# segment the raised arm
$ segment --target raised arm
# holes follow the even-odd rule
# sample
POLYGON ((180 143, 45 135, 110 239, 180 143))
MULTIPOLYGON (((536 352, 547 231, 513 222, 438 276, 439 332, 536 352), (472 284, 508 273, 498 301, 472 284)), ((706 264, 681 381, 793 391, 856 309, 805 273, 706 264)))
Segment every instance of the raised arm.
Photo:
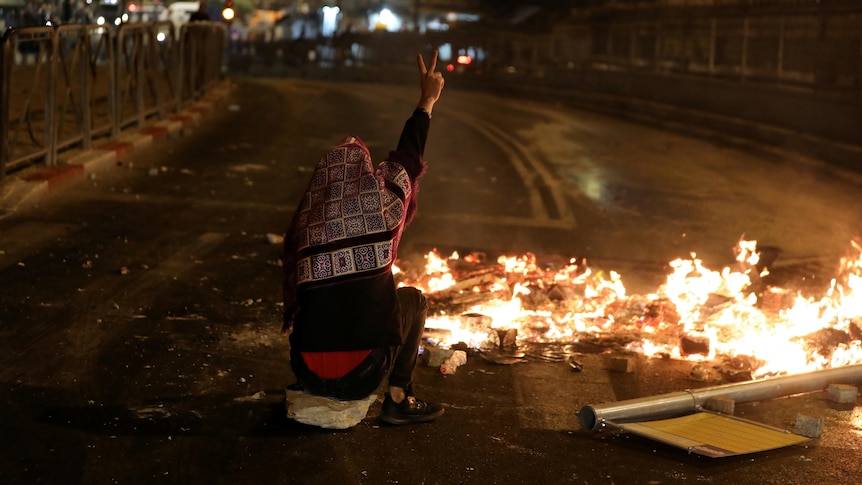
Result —
MULTIPOLYGON (((417 165, 423 155, 432 111, 441 94, 444 84, 444 80, 442 74, 436 71, 438 52, 434 51, 430 65, 426 66, 421 53, 417 54, 417 60, 420 76, 420 98, 414 113, 406 122, 397 146, 396 152, 400 155, 397 159, 405 166, 409 166, 409 162, 403 161, 405 156, 417 159, 417 165)), ((408 170, 413 176, 418 176, 421 170, 415 169, 411 166, 408 170)))

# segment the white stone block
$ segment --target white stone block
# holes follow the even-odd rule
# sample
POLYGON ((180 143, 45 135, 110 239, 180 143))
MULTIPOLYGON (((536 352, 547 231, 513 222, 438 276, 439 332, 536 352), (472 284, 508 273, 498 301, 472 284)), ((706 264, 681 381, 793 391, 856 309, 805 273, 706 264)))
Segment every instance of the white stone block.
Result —
POLYGON ((287 417, 301 423, 328 429, 347 429, 353 427, 365 418, 371 405, 378 398, 377 394, 373 394, 362 400, 345 401, 314 395, 292 390, 286 390, 286 405, 287 417))

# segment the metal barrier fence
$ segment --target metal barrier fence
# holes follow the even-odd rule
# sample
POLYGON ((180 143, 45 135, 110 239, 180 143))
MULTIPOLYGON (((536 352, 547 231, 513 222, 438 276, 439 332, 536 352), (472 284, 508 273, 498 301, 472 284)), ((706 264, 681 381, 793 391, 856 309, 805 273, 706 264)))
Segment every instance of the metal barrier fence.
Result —
POLYGON ((335 38, 235 43, 230 65, 237 70, 254 69, 264 73, 286 66, 299 76, 381 82, 413 82, 409 69, 416 52, 436 48, 451 52, 452 58, 440 60, 439 68, 449 70, 447 81, 455 86, 558 101, 624 114, 644 115, 726 133, 763 144, 786 147, 859 170, 862 164, 862 0, 751 0, 739 1, 705 0, 682 6, 661 6, 633 0, 628 4, 574 10, 571 16, 543 24, 517 26, 470 24, 443 32, 344 34, 335 38), (456 64, 455 55, 470 55, 471 64, 456 64))
POLYGON ((585 13, 560 26, 551 33, 550 42, 534 53, 539 62, 554 65, 585 65, 607 69, 649 70, 659 72, 712 77, 738 81, 783 84, 862 95, 862 1, 824 0, 776 4, 765 2, 749 4, 683 8, 598 10, 585 13))
MULTIPOLYGON (((395 64, 411 59, 411 51, 420 46, 449 44, 452 54, 472 53, 473 63, 455 69, 528 78, 548 78, 553 73, 581 70, 642 72, 725 80, 732 82, 783 85, 862 96, 862 0, 800 0, 796 2, 753 1, 743 3, 695 2, 686 6, 654 5, 645 2, 577 10, 570 16, 553 21, 550 28, 509 27, 502 25, 467 24, 444 32, 430 32, 425 35, 377 32, 369 34, 346 34, 313 46, 315 62, 333 65, 368 65, 395 64)), ((277 48, 264 41, 251 46, 258 57, 273 63, 272 55, 281 55, 284 62, 307 62, 308 47, 297 41, 284 41, 277 48)))
POLYGON ((141 126, 149 119, 162 119, 180 110, 206 92, 221 77, 227 34, 223 24, 206 22, 186 24, 177 32, 171 22, 125 24, 116 30, 94 25, 74 24, 57 27, 40 27, 10 28, 3 34, 0 46, 0 185, 8 173, 38 164, 56 165, 60 151, 75 148, 89 149, 97 138, 117 136, 126 127, 141 126))

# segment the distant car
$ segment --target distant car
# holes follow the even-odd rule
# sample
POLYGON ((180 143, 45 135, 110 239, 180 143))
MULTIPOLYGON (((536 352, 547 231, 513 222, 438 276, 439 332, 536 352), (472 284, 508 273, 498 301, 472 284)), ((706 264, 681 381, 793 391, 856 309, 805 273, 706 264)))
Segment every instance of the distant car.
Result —
POLYGON ((458 54, 452 61, 446 65, 446 70, 449 72, 453 72, 459 74, 475 74, 477 75, 482 74, 482 70, 481 63, 478 62, 469 55, 465 54, 458 54))
POLYGON ((153 4, 139 5, 135 3, 130 3, 127 8, 129 15, 129 22, 154 22, 168 20, 168 8, 160 4, 153 4))
POLYGON ((125 13, 119 3, 101 3, 95 7, 93 16, 95 23, 101 26, 120 26, 124 21, 123 16, 125 13))

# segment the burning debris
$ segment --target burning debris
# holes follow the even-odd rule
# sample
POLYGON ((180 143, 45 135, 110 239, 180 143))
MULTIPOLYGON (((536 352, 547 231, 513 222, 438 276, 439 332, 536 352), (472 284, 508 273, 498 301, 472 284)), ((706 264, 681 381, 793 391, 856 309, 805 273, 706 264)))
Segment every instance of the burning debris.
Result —
MULTIPOLYGON (((672 271, 654 294, 628 296, 620 274, 593 270, 583 261, 572 261, 557 268, 540 265, 532 253, 517 257, 500 257, 495 263, 480 253, 442 258, 434 251, 427 254, 425 271, 394 270, 402 284, 415 286, 425 291, 430 304, 426 340, 440 348, 459 348, 506 356, 519 355, 526 346, 591 342, 601 347, 667 358, 718 363, 717 368, 727 381, 741 381, 763 376, 810 371, 862 362, 862 244, 852 241, 852 256, 842 259, 839 273, 821 298, 805 297, 799 292, 766 286, 762 278, 769 273, 753 241, 741 240, 735 250, 737 263, 718 272, 706 268, 695 255, 668 263, 672 271)), ((700 377, 710 374, 701 364, 700 377)))

